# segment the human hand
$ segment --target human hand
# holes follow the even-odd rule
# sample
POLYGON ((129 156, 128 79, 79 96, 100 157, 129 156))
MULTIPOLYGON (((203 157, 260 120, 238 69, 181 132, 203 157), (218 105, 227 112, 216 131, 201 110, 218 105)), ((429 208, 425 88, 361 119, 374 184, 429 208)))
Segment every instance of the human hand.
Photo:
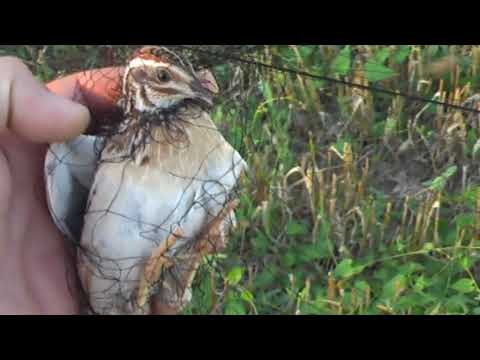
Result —
POLYGON ((0 59, 0 314, 77 314, 80 310, 77 276, 73 260, 69 253, 65 240, 54 224, 47 207, 44 189, 44 161, 48 143, 63 142, 84 133, 91 122, 91 115, 106 112, 114 106, 116 90, 121 69, 111 68, 75 74, 51 83, 46 87, 37 81, 25 65, 18 59, 6 57, 0 59))

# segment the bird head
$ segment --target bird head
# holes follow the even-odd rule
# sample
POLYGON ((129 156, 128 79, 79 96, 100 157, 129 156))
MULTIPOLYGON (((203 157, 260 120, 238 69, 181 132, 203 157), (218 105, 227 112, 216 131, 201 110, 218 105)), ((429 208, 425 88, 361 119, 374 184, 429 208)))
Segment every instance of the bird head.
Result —
POLYGON ((164 47, 149 46, 141 49, 134 54, 128 65, 124 76, 123 87, 127 110, 135 110, 141 113, 151 113, 171 110, 187 102, 195 104, 203 108, 210 109, 213 105, 214 97, 219 90, 216 80, 210 71, 204 70, 196 72, 190 63, 172 51, 164 47))

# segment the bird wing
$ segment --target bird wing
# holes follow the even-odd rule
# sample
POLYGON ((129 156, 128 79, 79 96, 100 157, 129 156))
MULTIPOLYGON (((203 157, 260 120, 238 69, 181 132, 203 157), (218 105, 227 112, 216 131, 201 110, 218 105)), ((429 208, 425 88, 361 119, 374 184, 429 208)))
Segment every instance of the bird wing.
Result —
MULTIPOLYGON (((215 165, 209 167, 208 174, 211 180, 205 184, 201 193, 203 200, 207 202, 207 207, 211 210, 210 217, 211 221, 226 208, 230 202, 236 199, 238 195, 236 192, 242 175, 248 170, 247 164, 237 151, 230 146, 231 145, 225 142, 225 150, 220 153, 221 158, 217 160, 215 165)), ((235 223, 235 217, 233 209, 225 220, 226 222, 235 223)), ((198 201, 201 199, 195 199, 198 201)))
POLYGON ((48 207, 56 225, 63 234, 70 240, 79 244, 83 223, 83 218, 87 203, 90 189, 92 185, 99 157, 102 139, 90 136, 81 136, 71 141, 60 144, 51 144, 47 153, 45 163, 45 177, 48 207))
MULTIPOLYGON (((216 253, 225 249, 229 230, 236 226, 235 203, 238 196, 236 192, 243 174, 249 170, 245 161, 238 152, 234 149, 222 138, 223 145, 216 151, 211 153, 206 165, 206 170, 203 174, 206 178, 197 180, 202 183, 193 200, 189 205, 198 204, 191 207, 190 216, 186 216, 187 222, 203 213, 207 221, 197 235, 196 246, 186 248, 187 252, 177 252, 175 261, 177 265, 172 269, 165 279, 162 290, 151 299, 156 303, 167 304, 178 311, 191 301, 191 285, 203 256, 209 253, 216 253), (179 288, 176 279, 183 279, 179 288)), ((187 228, 186 224, 181 224, 179 230, 183 230, 183 225, 187 228)))

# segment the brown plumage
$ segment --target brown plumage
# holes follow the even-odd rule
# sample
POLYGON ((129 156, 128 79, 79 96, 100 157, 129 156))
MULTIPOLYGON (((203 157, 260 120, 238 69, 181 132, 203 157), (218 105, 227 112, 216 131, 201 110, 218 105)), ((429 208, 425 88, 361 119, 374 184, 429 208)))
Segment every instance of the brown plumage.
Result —
MULTIPOLYGON (((191 283, 204 255, 225 247, 228 231, 234 223, 235 193, 241 175, 247 168, 245 162, 218 131, 209 114, 218 87, 212 74, 207 71, 196 72, 188 62, 165 48, 148 47, 138 51, 128 64, 123 83, 123 97, 119 104, 124 112, 124 120, 103 140, 104 146, 97 166, 93 168, 87 182, 90 192, 81 239, 81 250, 79 254, 79 272, 94 312, 102 314, 148 314, 160 312, 178 312, 188 303, 191 283)), ((68 154, 71 144, 62 144, 56 149, 68 154)), ((62 204, 51 202, 52 211, 65 208, 62 204)), ((69 167, 65 165, 60 173, 71 176, 69 167)), ((61 216, 57 216, 59 228, 66 229, 61 216)), ((59 175, 54 175, 49 182, 60 181, 59 175)))

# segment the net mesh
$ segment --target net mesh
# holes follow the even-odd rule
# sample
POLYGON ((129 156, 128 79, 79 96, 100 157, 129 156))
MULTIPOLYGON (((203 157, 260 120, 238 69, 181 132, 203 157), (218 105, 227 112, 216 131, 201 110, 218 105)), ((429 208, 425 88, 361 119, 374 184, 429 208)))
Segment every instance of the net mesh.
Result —
MULTIPOLYGON (((211 284, 210 279, 228 278, 224 267, 239 261, 253 280, 270 267, 306 266, 309 272, 326 274, 344 257, 357 256, 406 236, 415 247, 438 238, 440 190, 453 194, 475 188, 480 172, 478 166, 479 98, 476 84, 463 84, 458 81, 461 72, 475 72, 473 64, 460 67, 450 55, 474 57, 476 47, 451 47, 440 60, 422 58, 422 47, 412 47, 407 54, 400 45, 384 53, 384 47, 363 46, 349 47, 341 46, 165 45, 198 69, 210 69, 215 73, 222 91, 210 113, 217 127, 203 131, 219 131, 249 164, 249 171, 245 186, 231 190, 225 197, 223 179, 205 181, 199 173, 170 175, 182 179, 187 185, 178 191, 179 197, 170 210, 173 214, 185 200, 193 182, 207 195, 184 210, 167 229, 162 221, 149 221, 128 210, 115 208, 113 200, 102 208, 85 208, 82 213, 70 215, 75 247, 89 270, 108 281, 109 287, 88 295, 106 306, 99 311, 109 313, 112 307, 128 312, 133 304, 155 294, 164 302, 185 305, 189 299, 185 284, 193 282, 199 300, 207 296, 217 299, 205 312, 220 312, 218 304, 229 299, 227 281, 211 284), (151 252, 133 259, 104 260, 89 249, 82 249, 79 239, 86 217, 94 217, 99 223, 115 219, 118 225, 137 229, 134 235, 151 244, 151 252), (220 213, 228 231, 211 239, 200 230, 195 238, 180 232, 194 207, 202 207, 208 224, 215 223, 220 213), (142 287, 143 293, 132 291, 142 280, 139 273, 154 262, 162 272, 155 281, 142 287), (229 255, 237 260, 220 261, 218 256, 207 256, 197 249, 208 249, 208 253, 216 254, 227 238, 231 239, 229 255), (234 199, 242 200, 235 211, 240 223, 236 228, 234 218, 224 214, 234 199), (277 253, 292 247, 298 249, 297 260, 284 259, 277 253), (417 97, 394 96, 374 91, 378 86, 417 97), (475 110, 469 111, 420 100, 419 97, 475 110), (264 67, 261 63, 296 70, 292 72, 264 67), (365 87, 327 81, 324 76, 365 87), (304 72, 323 75, 319 78, 304 76, 304 72), (198 281, 191 276, 197 269, 201 273, 198 281), (162 244, 173 243, 171 249, 161 249, 162 244), (124 279, 137 278, 136 286, 124 279), (325 249, 315 241, 320 238, 326 245, 325 249), (113 292, 119 303, 111 302, 113 292), (395 212, 401 215, 396 219, 390 215, 395 212), (158 257, 151 257, 156 248, 158 257)), ((123 66, 139 46, 105 46, 81 48, 74 55, 67 73, 89 69, 79 85, 79 96, 84 96, 101 81, 105 82, 109 97, 120 104, 122 75, 101 67, 123 66)), ((119 158, 101 158, 105 138, 111 138, 118 134, 125 115, 120 106, 96 111, 89 134, 96 136, 92 160, 95 170, 106 163, 117 168, 117 182, 112 185, 112 199, 132 190, 124 175, 136 159, 131 152, 119 158)), ((146 118, 141 129, 146 136, 138 144, 140 149, 145 142, 159 143, 157 136, 180 149, 189 145, 182 135, 193 120, 165 121, 167 133, 152 132, 156 122, 146 118)), ((54 63, 67 49, 56 48, 57 54, 51 54, 50 75, 37 61, 39 56, 47 56, 51 48, 31 46, 29 58, 36 73, 47 72, 44 76, 62 75, 63 65, 54 63)), ((453 218, 470 212, 472 208, 452 201, 442 207, 442 217, 453 218)), ((72 162, 72 155, 54 153, 58 165, 78 168, 91 167, 92 163, 72 162)), ((477 238, 477 229, 472 225, 465 238, 477 238)), ((198 163, 202 164, 216 150, 212 147, 198 163)), ((87 192, 78 195, 78 201, 86 203, 87 192)), ((236 164, 232 157, 228 171, 234 171, 236 164)), ((82 138, 70 148, 82 148, 82 138)), ((96 226, 89 227, 93 239, 96 226)), ((59 171, 56 166, 47 171, 59 171)))

